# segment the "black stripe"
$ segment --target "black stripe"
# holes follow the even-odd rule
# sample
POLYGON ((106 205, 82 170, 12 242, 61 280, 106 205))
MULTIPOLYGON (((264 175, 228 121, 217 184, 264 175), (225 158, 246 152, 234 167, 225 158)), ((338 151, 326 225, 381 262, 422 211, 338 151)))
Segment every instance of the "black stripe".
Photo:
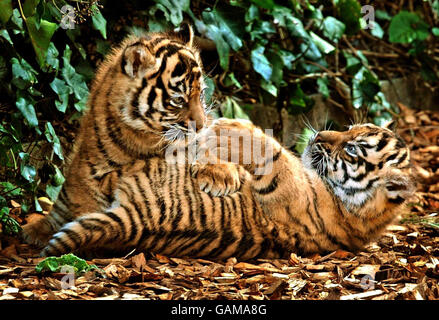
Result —
POLYGON ((96 136, 96 140, 98 149, 100 153, 102 153, 103 156, 110 167, 117 168, 121 167, 121 165, 113 161, 109 156, 101 140, 101 136, 100 136, 98 127, 96 121, 94 121, 94 129, 96 136))
POLYGON ((381 150, 385 147, 386 147, 389 141, 388 139, 382 138, 377 145, 376 150, 376 151, 380 151, 381 150))
POLYGON ((253 190, 259 194, 264 195, 270 194, 276 190, 278 186, 278 182, 279 178, 278 179, 278 174, 276 174, 271 181, 267 187, 259 189, 253 188, 253 190))
POLYGON ((68 238, 75 244, 75 248, 81 247, 82 241, 78 233, 71 229, 65 228, 67 229, 63 229, 62 231, 65 235, 68 238))
POLYGON ((395 197, 397 198, 390 198, 387 200, 391 203, 396 204, 401 204, 406 200, 400 196, 395 197))
POLYGON ((141 118, 138 108, 139 104, 139 98, 143 91, 147 86, 148 85, 147 80, 148 79, 144 78, 143 77, 141 86, 137 89, 133 96, 131 100, 130 106, 132 106, 131 113, 133 119, 141 118))
POLYGON ((404 152, 398 160, 397 163, 398 164, 402 163, 407 157, 408 153, 409 152, 404 152))
POLYGON ((393 154, 392 154, 385 159, 384 162, 388 162, 395 159, 399 153, 397 152, 393 154))
POLYGON ((105 214, 107 216, 112 220, 116 222, 119 227, 120 225, 121 231, 121 233, 120 233, 122 236, 125 235, 127 230, 126 229, 125 223, 123 222, 121 218, 112 212, 110 211, 106 211, 105 214))

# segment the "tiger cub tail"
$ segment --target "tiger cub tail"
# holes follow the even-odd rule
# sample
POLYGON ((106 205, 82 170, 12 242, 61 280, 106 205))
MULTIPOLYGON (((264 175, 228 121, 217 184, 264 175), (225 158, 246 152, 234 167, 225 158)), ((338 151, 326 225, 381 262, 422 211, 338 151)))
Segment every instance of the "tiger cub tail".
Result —
POLYGON ((73 221, 66 224, 55 234, 41 252, 40 256, 57 256, 64 253, 105 247, 110 249, 114 243, 114 248, 127 247, 136 244, 139 240, 141 233, 133 223, 130 228, 122 222, 132 218, 128 210, 122 207, 116 208, 111 208, 104 212, 89 213, 81 216, 73 221), (125 229, 132 228, 129 230, 125 229))

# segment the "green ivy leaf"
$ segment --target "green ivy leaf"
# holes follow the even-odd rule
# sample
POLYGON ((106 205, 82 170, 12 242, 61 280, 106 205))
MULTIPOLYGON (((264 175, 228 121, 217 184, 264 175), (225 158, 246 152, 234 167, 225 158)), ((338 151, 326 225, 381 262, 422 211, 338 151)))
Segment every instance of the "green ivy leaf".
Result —
POLYGON ((58 59, 59 53, 53 42, 50 42, 47 52, 46 57, 46 64, 51 67, 55 70, 58 70, 59 68, 59 61, 58 59))
POLYGON ((277 50, 278 53, 282 60, 284 65, 288 70, 292 70, 293 68, 293 64, 292 64, 296 59, 296 57, 292 52, 284 50, 277 50))
POLYGON ((417 14, 403 10, 393 17, 390 23, 389 30, 389 41, 395 43, 410 43, 416 40, 422 41, 426 39, 429 35, 429 25, 422 20, 417 14))
POLYGON ((205 86, 206 84, 206 90, 205 88, 204 95, 205 103, 208 104, 212 103, 212 97, 215 91, 215 81, 212 79, 208 77, 207 76, 204 80, 205 86))
POLYGON ((249 118, 247 114, 246 114, 235 100, 229 97, 226 97, 225 103, 223 104, 221 109, 224 117, 234 119, 245 119, 249 120, 249 118))
POLYGON ((36 71, 23 59, 18 60, 17 58, 12 58, 11 61, 13 78, 12 79, 12 83, 20 89, 23 89, 36 83, 37 81, 36 75, 39 73, 36 71))
POLYGON ((37 60, 41 68, 45 68, 46 57, 50 42, 51 39, 58 26, 56 23, 51 22, 42 19, 39 23, 39 27, 37 27, 37 21, 35 16, 31 16, 26 18, 26 23, 30 38, 36 54, 37 60))
POLYGON ((44 133, 47 140, 49 142, 53 145, 53 149, 55 154, 62 160, 64 160, 63 154, 59 138, 56 134, 54 129, 50 122, 47 122, 45 126, 45 131, 44 133))
POLYGON ((5 39, 9 42, 9 44, 13 45, 13 43, 7 30, 6 29, 2 29, 1 31, 0 29, 0 37, 1 37, 5 39))
POLYGON ((17 233, 21 228, 17 221, 16 221, 12 218, 9 215, 9 209, 6 205, 0 209, 0 222, 3 228, 3 232, 6 234, 11 235, 17 233))
POLYGON ((259 8, 253 4, 251 4, 247 11, 245 15, 245 22, 251 22, 255 20, 259 19, 259 8))
POLYGON ((362 67, 355 75, 352 81, 352 92, 353 106, 358 109, 363 106, 363 104, 369 105, 374 103, 376 95, 380 91, 380 87, 378 79, 365 67, 362 67))
POLYGON ((37 5, 39 4, 40 0, 25 0, 22 6, 23 8, 23 12, 26 17, 31 16, 33 16, 36 12, 37 5))
POLYGON ((220 60, 220 65, 224 70, 228 70, 230 48, 236 51, 241 48, 243 44, 241 39, 236 35, 231 26, 222 13, 216 10, 211 11, 205 10, 202 14, 203 21, 199 20, 195 20, 197 28, 200 32, 206 34, 207 37, 215 42, 220 60))
POLYGON ((252 60, 254 70, 258 73, 267 81, 269 81, 271 77, 272 73, 272 66, 271 64, 265 56, 264 54, 265 48, 262 46, 257 46, 256 48, 251 51, 251 62, 252 60))
POLYGON ((349 74, 354 75, 360 70, 363 65, 367 65, 368 61, 360 51, 357 51, 358 58, 349 52, 343 50, 343 54, 346 60, 346 70, 349 74))
POLYGON ((360 23, 361 15, 361 7, 360 3, 356 0, 339 0, 337 4, 338 18, 345 24, 346 28, 346 33, 350 35, 357 33, 361 27, 360 23))
POLYGON ((107 39, 106 30, 106 26, 107 22, 105 18, 103 16, 99 9, 96 5, 93 5, 92 8, 91 7, 93 13, 92 18, 92 22, 94 29, 99 31, 104 39, 107 39))
POLYGON ((8 22, 13 13, 12 1, 10 0, 1 0, 0 3, 0 20, 3 24, 4 25, 8 22))
POLYGON ((183 19, 183 13, 190 10, 190 0, 154 0, 157 3, 156 7, 162 11, 165 15, 167 21, 170 21, 173 25, 177 27, 182 23, 183 19))
POLYGON ((13 197, 17 197, 21 195, 23 190, 15 185, 9 182, 0 182, 0 186, 2 189, 2 193, 3 195, 7 194, 9 196, 13 197))
POLYGON ((38 125, 38 121, 34 107, 32 103, 23 97, 19 97, 16 102, 16 105, 19 110, 26 120, 30 127, 37 127, 38 125))
POLYGON ((344 33, 346 28, 345 24, 337 19, 331 16, 327 16, 323 21, 323 26, 322 24, 323 31, 323 35, 332 41, 336 42, 337 43, 344 33))
POLYGON ((87 97, 86 97, 81 100, 75 103, 74 106, 77 111, 81 113, 85 111, 87 107, 87 97))
POLYGON ((322 97, 328 98, 329 96, 329 89, 328 87, 329 81, 327 77, 323 77, 325 78, 321 78, 317 79, 318 91, 324 96, 322 97))
POLYGON ((335 50, 335 47, 328 42, 323 39, 313 32, 311 30, 310 34, 311 38, 321 52, 327 55, 335 50))
POLYGON ((375 11, 375 15, 377 19, 390 21, 391 20, 391 16, 384 10, 381 10, 379 9, 375 11))
POLYGON ((36 171, 35 167, 29 164, 30 157, 28 153, 22 152, 19 153, 19 158, 21 159, 20 170, 21 175, 25 178, 26 181, 30 182, 34 182, 34 179, 36 175, 36 171))
POLYGON ((371 34, 376 37, 380 39, 382 39, 384 35, 384 31, 379 24, 375 21, 371 21, 371 22, 373 26, 371 30, 371 34))
POLYGON ((287 109, 290 113, 294 113, 298 110, 302 111, 302 110, 306 108, 311 107, 314 102, 314 100, 306 95, 299 84, 297 84, 291 94, 288 101, 289 103, 287 109))
POLYGON ((13 9, 12 15, 10 18, 10 23, 11 21, 14 27, 12 31, 16 34, 20 33, 24 33, 23 24, 23 20, 20 13, 18 9, 13 9))
POLYGON ((88 97, 89 91, 85 81, 82 75, 78 74, 75 69, 70 63, 71 49, 67 44, 63 56, 62 61, 63 59, 63 68, 61 69, 61 73, 65 81, 72 89, 76 99, 80 101, 88 97))
POLYGON ((238 80, 236 78, 233 72, 229 73, 226 73, 228 74, 224 77, 224 81, 223 82, 226 87, 235 86, 239 89, 243 88, 242 87, 238 80))
POLYGON ((275 5, 274 1, 272 0, 250 0, 259 7, 266 9, 273 9, 275 5))
POLYGON ((269 93, 273 96, 276 97, 278 93, 278 89, 277 88, 271 81, 266 81, 265 79, 261 79, 261 80, 260 84, 262 89, 263 89, 269 93))
POLYGON ((66 111, 68 105, 69 97, 70 94, 73 93, 73 89, 69 86, 67 85, 65 81, 61 80, 62 79, 55 78, 50 84, 50 86, 55 93, 57 93, 58 97, 59 97, 60 101, 55 101, 55 104, 58 110, 63 113, 66 111))
POLYGON ((61 171, 58 167, 59 166, 54 165, 55 170, 55 174, 53 175, 52 180, 55 186, 62 186, 65 181, 65 179, 61 171))
POLYGON ((62 185, 58 186, 55 186, 51 184, 47 184, 46 187, 46 193, 49 197, 51 201, 55 202, 56 201, 60 191, 61 191, 62 187, 62 185))

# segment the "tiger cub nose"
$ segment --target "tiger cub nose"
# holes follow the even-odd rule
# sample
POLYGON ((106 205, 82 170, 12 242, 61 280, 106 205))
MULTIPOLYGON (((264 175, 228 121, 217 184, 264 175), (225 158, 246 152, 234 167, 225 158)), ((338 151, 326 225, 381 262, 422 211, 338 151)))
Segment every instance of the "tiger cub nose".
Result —
POLYGON ((346 137, 341 134, 340 132, 332 131, 320 131, 316 136, 314 139, 315 144, 316 142, 320 143, 335 144, 340 143, 342 140, 346 138, 346 137))
POLYGON ((189 117, 186 122, 186 126, 189 130, 197 132, 203 128, 205 123, 205 120, 204 115, 199 115, 201 116, 189 117))
POLYGON ((323 141, 321 135, 320 137, 320 133, 317 133, 313 140, 314 143, 318 143, 323 141))

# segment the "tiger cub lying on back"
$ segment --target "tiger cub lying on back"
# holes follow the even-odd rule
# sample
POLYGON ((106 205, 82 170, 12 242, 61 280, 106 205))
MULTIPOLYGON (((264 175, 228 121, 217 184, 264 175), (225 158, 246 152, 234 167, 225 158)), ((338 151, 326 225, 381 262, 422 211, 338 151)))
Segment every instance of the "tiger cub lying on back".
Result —
POLYGON ((57 255, 77 250, 86 251, 95 248, 106 248, 120 251, 135 248, 173 256, 207 257, 223 259, 232 256, 247 259, 258 257, 284 257, 291 252, 302 254, 327 252, 341 248, 355 252, 377 237, 399 212, 406 198, 414 191, 408 149, 402 140, 390 130, 370 124, 354 125, 344 132, 326 131, 318 132, 309 143, 301 160, 282 147, 276 140, 263 134, 261 130, 246 121, 218 119, 198 136, 211 135, 218 137, 222 132, 227 131, 226 142, 218 138, 218 149, 224 149, 228 152, 219 152, 222 161, 229 161, 231 157, 248 173, 239 191, 223 197, 217 197, 200 190, 196 176, 203 171, 204 178, 216 164, 202 164, 170 163, 159 157, 150 157, 142 170, 121 177, 115 192, 115 199, 106 209, 84 214, 72 222, 65 224, 42 251, 42 255, 57 255), (233 144, 230 140, 233 135, 241 136, 248 134, 254 144, 262 146, 262 162, 256 157, 249 158, 244 144, 233 144), (263 176, 255 173, 262 167, 270 167, 263 176))

